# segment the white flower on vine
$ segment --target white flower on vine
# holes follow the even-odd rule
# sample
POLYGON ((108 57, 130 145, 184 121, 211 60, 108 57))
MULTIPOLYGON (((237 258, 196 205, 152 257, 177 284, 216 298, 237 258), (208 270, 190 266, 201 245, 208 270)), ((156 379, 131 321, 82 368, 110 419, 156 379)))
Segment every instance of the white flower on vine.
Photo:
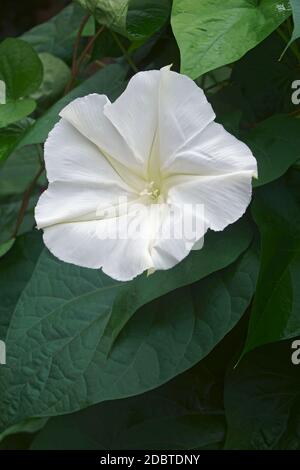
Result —
POLYGON ((45 144, 45 160, 49 187, 40 197, 35 214, 38 228, 44 229, 44 243, 54 255, 64 261, 88 268, 102 268, 105 273, 118 280, 129 280, 146 270, 151 271, 169 269, 185 258, 193 247, 198 247, 207 229, 220 231, 243 215, 251 199, 251 178, 257 176, 257 163, 248 147, 226 131, 222 126, 214 122, 215 115, 202 90, 189 78, 166 68, 137 73, 130 81, 124 93, 112 104, 105 95, 93 94, 74 100, 60 112, 61 119, 50 133, 45 144), (182 223, 193 227, 187 235, 182 228, 182 223))

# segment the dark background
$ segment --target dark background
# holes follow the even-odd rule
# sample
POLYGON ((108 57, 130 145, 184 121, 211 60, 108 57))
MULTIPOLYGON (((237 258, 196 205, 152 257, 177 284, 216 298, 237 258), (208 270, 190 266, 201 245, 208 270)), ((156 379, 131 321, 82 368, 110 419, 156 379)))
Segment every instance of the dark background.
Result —
POLYGON ((70 0, 0 0, 0 7, 1 14, 0 19, 0 40, 10 36, 18 36, 34 26, 47 20, 56 14, 70 2, 70 0))

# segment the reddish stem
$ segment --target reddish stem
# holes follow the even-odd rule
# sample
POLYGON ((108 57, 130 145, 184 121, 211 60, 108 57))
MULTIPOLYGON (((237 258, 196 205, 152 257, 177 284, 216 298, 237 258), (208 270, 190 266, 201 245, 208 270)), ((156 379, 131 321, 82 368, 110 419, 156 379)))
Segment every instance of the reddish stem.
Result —
POLYGON ((29 203, 30 197, 34 189, 39 178, 43 172, 45 168, 43 163, 32 181, 29 186, 26 190, 23 196, 22 203, 18 214, 15 228, 12 237, 15 238, 17 237, 19 230, 24 218, 25 213, 27 209, 29 203))

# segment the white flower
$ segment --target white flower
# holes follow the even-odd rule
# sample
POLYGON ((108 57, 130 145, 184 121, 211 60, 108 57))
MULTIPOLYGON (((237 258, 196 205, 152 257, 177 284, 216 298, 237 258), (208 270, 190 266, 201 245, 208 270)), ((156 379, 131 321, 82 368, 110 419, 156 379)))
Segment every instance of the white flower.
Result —
POLYGON ((169 269, 185 258, 193 247, 198 246, 208 228, 218 232, 244 215, 251 198, 251 179, 257 175, 256 161, 248 147, 231 135, 220 125, 214 122, 215 115, 202 90, 190 78, 171 71, 168 66, 163 69, 137 73, 130 81, 126 90, 112 105, 105 95, 93 94, 74 100, 60 112, 61 119, 50 133, 45 145, 45 158, 49 187, 40 197, 35 214, 38 228, 43 228, 45 244, 53 254, 63 261, 90 268, 102 268, 105 273, 118 280, 129 280, 146 270, 169 269), (192 237, 173 233, 182 223, 183 212, 186 222, 191 222, 196 227, 192 237), (138 227, 139 236, 128 236, 128 227, 138 227), (194 211, 200 205, 205 211, 194 211))

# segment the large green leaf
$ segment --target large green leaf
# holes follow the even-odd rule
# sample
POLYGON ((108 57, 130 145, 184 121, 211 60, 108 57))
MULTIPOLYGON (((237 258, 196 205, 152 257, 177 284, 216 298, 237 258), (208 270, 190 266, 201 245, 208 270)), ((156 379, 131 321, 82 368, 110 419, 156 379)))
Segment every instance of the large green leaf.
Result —
POLYGON ((32 232, 22 236, 17 239, 13 247, 7 255, 1 259, 0 264, 0 339, 5 339, 7 328, 14 309, 21 294, 30 278, 35 266, 38 257, 42 248, 41 235, 37 232, 32 232))
POLYGON ((300 38, 300 6, 299 2, 296 1, 298 0, 289 0, 292 8, 294 25, 294 29, 291 41, 292 42, 299 38, 300 38))
POLYGON ((253 215, 261 233, 262 243, 262 250, 260 271, 256 294, 254 299, 245 351, 246 352, 260 345, 300 335, 300 204, 300 179, 297 174, 294 187, 290 187, 285 181, 280 181, 259 189, 256 194, 253 206, 253 215))
POLYGON ((283 53, 284 54, 288 48, 289 47, 290 47, 293 42, 300 38, 300 5, 299 0, 289 0, 292 9, 294 26, 292 36, 283 53))
POLYGON ((29 44, 23 40, 12 38, 8 38, 1 42, 0 47, 0 79, 4 81, 6 85, 6 92, 8 100, 17 100, 22 97, 26 97, 35 91, 41 84, 43 73, 42 64, 37 54, 29 44))
POLYGON ((76 98, 92 93, 107 94, 111 100, 115 99, 124 90, 125 84, 125 79, 127 68, 117 64, 106 66, 104 69, 97 72, 91 77, 78 86, 57 102, 40 118, 33 125, 27 132, 24 138, 19 144, 19 146, 44 142, 53 126, 59 119, 59 113, 63 107, 76 98))
POLYGON ((50 419, 42 432, 37 435, 31 447, 32 450, 59 449, 92 449, 96 450, 131 449, 151 450, 180 449, 221 448, 225 437, 225 417, 221 399, 217 401, 213 392, 218 385, 218 377, 205 366, 200 365, 181 375, 167 384, 157 389, 135 397, 103 403, 73 414, 50 419))
POLYGON ((1 408, 1 430, 31 416, 48 416, 75 411, 97 402, 138 394, 158 386, 193 365, 206 355, 236 323, 249 304, 256 280, 257 262, 256 254, 251 250, 229 271, 221 272, 193 287, 176 291, 141 310, 131 319, 137 309, 151 300, 179 287, 196 281, 232 263, 248 246, 252 236, 250 226, 241 221, 221 233, 208 233, 203 250, 194 252, 175 268, 169 271, 156 273, 148 278, 144 275, 129 283, 119 283, 107 277, 100 271, 84 269, 58 261, 46 251, 40 257, 30 281, 23 292, 13 315, 7 335, 7 365, 0 368, 1 408))
POLYGON ((46 22, 36 26, 22 35, 22 39, 29 43, 38 52, 48 52, 66 61, 70 61, 72 57, 72 52, 75 39, 80 25, 86 13, 78 4, 71 3, 58 14, 46 22))
POLYGON ((247 0, 212 0, 208 1, 190 0, 174 0, 171 21, 173 30, 181 52, 181 71, 194 79, 208 71, 237 60, 249 50, 254 47, 275 30, 290 14, 288 0, 283 0, 279 4, 278 0, 263 0, 259 1, 247 0))
POLYGON ((43 80, 41 85, 37 91, 30 97, 39 102, 39 106, 38 111, 40 112, 42 108, 48 107, 56 100, 62 96, 65 88, 70 78, 71 74, 69 67, 59 58, 51 54, 45 52, 38 55, 43 65, 43 80))
POLYGON ((225 385, 225 409, 228 426, 228 431, 226 449, 275 450, 300 449, 300 381, 299 366, 293 364, 291 358, 292 352, 291 341, 285 341, 260 348, 246 356, 227 378, 225 385))
POLYGON ((253 181, 254 187, 263 185, 272 181, 283 175, 288 169, 292 165, 300 158, 300 120, 286 115, 275 115, 270 118, 260 123, 249 133, 242 136, 243 140, 249 145, 258 163, 258 179, 253 181))

